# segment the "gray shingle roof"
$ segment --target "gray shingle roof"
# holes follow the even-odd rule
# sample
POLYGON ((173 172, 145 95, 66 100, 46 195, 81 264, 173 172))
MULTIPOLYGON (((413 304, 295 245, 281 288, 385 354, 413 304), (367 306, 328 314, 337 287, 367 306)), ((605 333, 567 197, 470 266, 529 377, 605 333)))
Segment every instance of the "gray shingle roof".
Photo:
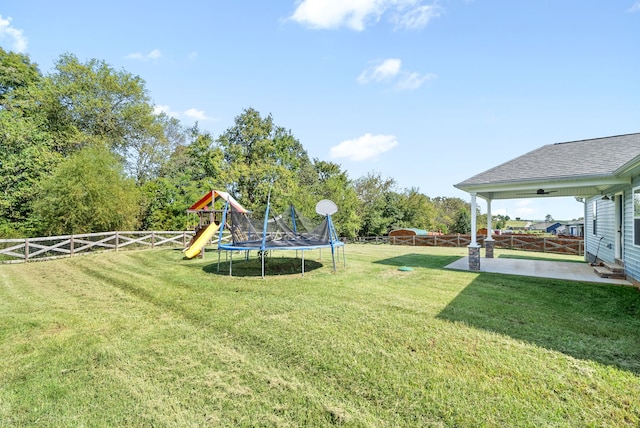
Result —
POLYGON ((503 183, 524 182, 586 177, 609 176, 613 175, 623 167, 635 160, 640 159, 640 133, 546 145, 474 176, 454 186, 460 188, 468 186, 503 183))

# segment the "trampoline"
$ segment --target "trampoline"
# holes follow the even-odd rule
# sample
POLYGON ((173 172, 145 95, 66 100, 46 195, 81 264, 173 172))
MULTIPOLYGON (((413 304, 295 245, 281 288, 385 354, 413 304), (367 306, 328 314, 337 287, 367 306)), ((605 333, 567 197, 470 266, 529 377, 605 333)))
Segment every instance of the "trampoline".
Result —
POLYGON ((219 231, 218 260, 218 271, 220 267, 220 253, 225 250, 229 255, 229 275, 232 275, 233 251, 244 251, 247 260, 251 251, 257 251, 261 259, 262 277, 265 277, 265 256, 273 250, 290 250, 301 251, 302 257, 302 273, 304 277, 304 251, 330 247, 334 273, 336 269, 336 253, 342 248, 343 263, 346 267, 346 257, 344 253, 344 242, 340 241, 335 230, 331 216, 337 212, 337 207, 332 201, 324 199, 316 204, 316 211, 323 219, 319 222, 314 222, 304 217, 292 205, 283 213, 270 217, 270 203, 268 202, 263 221, 252 219, 248 212, 239 210, 229 203, 225 207, 219 231), (223 244, 222 235, 226 227, 231 233, 231 241, 223 244))

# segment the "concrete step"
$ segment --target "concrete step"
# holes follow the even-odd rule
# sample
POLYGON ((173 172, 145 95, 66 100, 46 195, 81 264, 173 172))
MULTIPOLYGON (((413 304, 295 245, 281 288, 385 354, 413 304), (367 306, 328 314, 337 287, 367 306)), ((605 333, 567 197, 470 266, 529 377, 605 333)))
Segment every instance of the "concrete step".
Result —
POLYGON ((622 265, 615 263, 611 263, 605 262, 601 264, 612 272, 617 273, 624 274, 624 268, 622 265))
POLYGON ((622 272, 619 271, 612 271, 606 267, 604 266, 597 266, 595 267, 594 268, 594 272, 600 277, 604 278, 621 279, 625 279, 626 277, 623 270, 622 272))

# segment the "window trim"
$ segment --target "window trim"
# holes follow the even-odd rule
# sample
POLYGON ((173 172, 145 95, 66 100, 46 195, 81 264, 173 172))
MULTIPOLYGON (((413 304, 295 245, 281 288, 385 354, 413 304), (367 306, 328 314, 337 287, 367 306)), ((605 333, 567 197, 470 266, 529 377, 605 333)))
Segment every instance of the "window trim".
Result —
POLYGON ((592 233, 597 236, 597 214, 598 208, 597 210, 598 203, 597 205, 598 200, 593 200, 592 203, 592 233))
POLYGON ((631 200, 632 206, 633 232, 633 246, 640 246, 640 187, 636 187, 632 189, 632 196, 631 200), (638 202, 638 206, 636 206, 636 201, 638 202))

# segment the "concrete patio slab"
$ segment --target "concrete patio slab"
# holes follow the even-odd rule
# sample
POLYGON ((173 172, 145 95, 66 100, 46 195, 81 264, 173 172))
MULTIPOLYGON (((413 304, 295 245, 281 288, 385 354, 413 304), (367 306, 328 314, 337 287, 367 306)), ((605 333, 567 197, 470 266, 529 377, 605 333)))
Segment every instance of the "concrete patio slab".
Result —
MULTIPOLYGON (((634 285, 630 282, 625 280, 619 279, 602 278, 595 274, 592 266, 587 263, 532 260, 526 259, 496 258, 481 258, 480 265, 480 272, 487 272, 557 279, 586 282, 616 284, 617 285, 634 285)), ((464 257, 444 267, 447 269, 469 271, 469 262, 468 257, 464 257)))

